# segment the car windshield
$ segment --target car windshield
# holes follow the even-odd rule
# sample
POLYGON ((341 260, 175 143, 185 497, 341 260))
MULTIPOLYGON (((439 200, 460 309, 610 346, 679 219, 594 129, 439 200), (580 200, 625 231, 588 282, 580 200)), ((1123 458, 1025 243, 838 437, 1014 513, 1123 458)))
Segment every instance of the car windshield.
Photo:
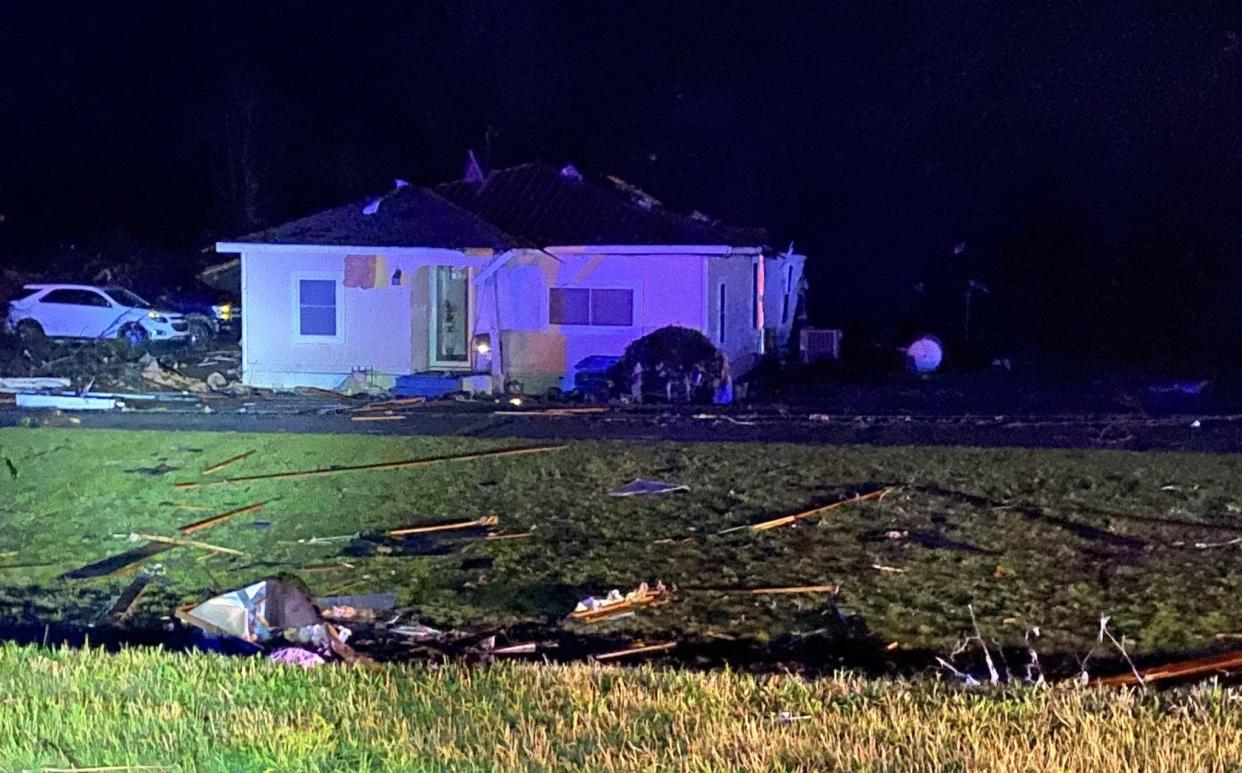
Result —
POLYGON ((138 308, 151 308, 151 304, 134 293, 122 287, 106 287, 105 290, 114 300, 122 305, 138 308))

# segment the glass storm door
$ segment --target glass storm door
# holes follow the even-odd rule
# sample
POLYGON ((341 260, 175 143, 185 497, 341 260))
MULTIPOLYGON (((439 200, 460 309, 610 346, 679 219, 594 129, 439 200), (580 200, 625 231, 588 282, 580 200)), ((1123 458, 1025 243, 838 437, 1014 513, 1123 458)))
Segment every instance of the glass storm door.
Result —
POLYGON ((469 352, 469 300, 468 269, 445 266, 434 266, 431 272, 431 288, 430 363, 431 367, 452 368, 468 368, 470 363, 469 352))

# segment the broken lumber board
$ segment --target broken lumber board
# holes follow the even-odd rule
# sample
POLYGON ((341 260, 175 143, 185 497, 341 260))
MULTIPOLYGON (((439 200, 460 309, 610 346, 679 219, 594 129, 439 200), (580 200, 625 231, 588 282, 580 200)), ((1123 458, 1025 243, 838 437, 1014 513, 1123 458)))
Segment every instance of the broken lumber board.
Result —
POLYGON ((308 470, 271 473, 213 479, 213 480, 181 482, 174 484, 174 488, 187 489, 205 486, 251 482, 267 480, 318 477, 350 472, 407 469, 430 466, 442 463, 466 461, 488 458, 498 458, 547 452, 565 449, 566 445, 541 446, 481 452, 470 454, 358 465, 338 466, 308 470))
POLYGON ((534 642, 511 645, 492 649, 488 654, 497 655, 515 655, 536 654, 538 644, 534 642))
POLYGON ((204 475, 210 475, 230 465, 243 460, 257 452, 253 448, 242 453, 212 465, 204 469, 201 474, 204 475))
POLYGON ((382 401, 363 405, 353 409, 356 413, 375 411, 381 411, 396 408, 410 407, 422 404, 426 402, 426 398, 422 397, 413 397, 401 399, 382 401))
POLYGON ((781 517, 758 523, 729 528, 717 533, 721 535, 747 529, 754 531, 763 531, 791 524, 841 507, 848 504, 880 499, 892 490, 891 488, 883 488, 865 494, 859 495, 790 515, 781 517))
POLYGON ((592 407, 588 408, 565 408, 530 410, 494 410, 492 415, 501 416, 559 417, 605 413, 607 409, 602 407, 592 407))
POLYGON ((472 520, 403 528, 387 531, 388 536, 397 537, 425 533, 474 527, 486 527, 498 525, 499 518, 494 515, 489 515, 472 520))
POLYGON ((176 547, 190 547, 202 550, 224 554, 242 556, 243 552, 235 549, 222 547, 197 541, 156 535, 138 534, 138 538, 147 540, 150 542, 167 544, 176 547))
POLYGON ((1175 662, 1139 670, 1137 673, 1129 672, 1093 679, 1088 684, 1095 686, 1130 686, 1150 683, 1167 679, 1196 677, 1209 675, 1219 671, 1242 668, 1242 650, 1229 653, 1175 662))
POLYGON ((209 528, 232 517, 259 511, 273 499, 263 502, 259 502, 206 518, 196 522, 179 527, 179 534, 186 535, 209 528))
POLYGON ((350 417, 350 421, 363 422, 386 421, 398 421, 407 419, 409 416, 403 415, 355 415, 350 417))
POLYGON ((725 594, 741 593, 755 595, 803 594, 824 593, 836 593, 840 591, 839 585, 825 584, 819 585, 776 587, 741 588, 684 587, 680 589, 693 592, 705 592, 725 594))
POLYGON ((615 659, 639 654, 643 654, 670 650, 676 646, 676 642, 665 643, 635 647, 629 649, 611 652, 592 656, 594 660, 599 661, 615 659))
POLYGON ((139 597, 143 594, 151 580, 150 574, 144 573, 138 576, 120 595, 117 600, 105 615, 105 621, 111 624, 119 623, 129 614, 139 597))
POLYGON ((489 533, 485 538, 486 541, 496 541, 518 539, 525 538, 533 536, 534 532, 532 531, 527 531, 527 532, 507 534, 503 534, 489 533))

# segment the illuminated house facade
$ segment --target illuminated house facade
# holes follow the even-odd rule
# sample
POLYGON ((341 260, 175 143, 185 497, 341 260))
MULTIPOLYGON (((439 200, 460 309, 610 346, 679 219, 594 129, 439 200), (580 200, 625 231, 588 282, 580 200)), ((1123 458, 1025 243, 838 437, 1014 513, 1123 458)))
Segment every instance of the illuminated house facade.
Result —
POLYGON ((575 366, 587 357, 620 355, 631 341, 669 324, 701 330, 728 355, 735 377, 748 370, 767 347, 785 345, 794 319, 804 257, 767 250, 762 231, 729 228, 699 215, 677 215, 620 180, 588 181, 574 169, 527 165, 439 186, 432 191, 404 185, 379 201, 336 208, 216 246, 219 252, 241 254, 243 380, 254 387, 334 387, 358 369, 393 376, 431 373, 458 379, 461 389, 502 389, 517 382, 526 393, 572 388, 575 366))

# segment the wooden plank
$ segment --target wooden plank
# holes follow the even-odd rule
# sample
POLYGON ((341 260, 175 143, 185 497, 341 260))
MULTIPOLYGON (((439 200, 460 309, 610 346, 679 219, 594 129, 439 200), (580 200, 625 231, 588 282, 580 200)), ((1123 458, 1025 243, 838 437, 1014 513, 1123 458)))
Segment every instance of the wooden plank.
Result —
POLYGON ((245 459, 257 452, 253 448, 242 453, 212 465, 204 469, 201 474, 204 475, 210 475, 228 466, 245 459))
POLYGON ((409 418, 407 415, 355 415, 350 417, 350 421, 361 422, 392 421, 400 421, 409 418))
POLYGON ((594 660, 599 661, 609 660, 641 654, 671 650, 676 646, 676 642, 668 642, 659 644, 643 646, 617 651, 592 656, 594 660))
POLYGON ((243 483, 268 480, 310 478, 353 472, 419 468, 444 463, 477 460, 487 458, 500 458, 548 452, 564 449, 567 445, 556 445, 500 450, 452 456, 407 460, 360 465, 338 466, 308 470, 261 474, 200 481, 187 481, 174 484, 177 489, 189 489, 212 485, 243 483))
POLYGON ((385 532, 389 536, 398 537, 410 535, 475 527, 490 527, 498 524, 498 516, 490 515, 472 520, 422 526, 409 527, 392 530, 385 532))
POLYGON ((886 488, 859 495, 790 515, 758 523, 729 528, 717 533, 721 535, 747 529, 754 531, 768 530, 784 526, 837 509, 848 504, 881 499, 893 489, 886 488))
POLYGON ((190 540, 154 535, 138 534, 137 536, 150 542, 161 543, 175 546, 190 547, 216 553, 241 556, 245 554, 242 551, 213 545, 206 543, 190 540))
POLYGON ((255 512, 262 509, 271 500, 252 504, 223 513, 189 524, 180 527, 179 531, 183 536, 212 527, 234 516, 255 512))
POLYGON ((1177 678, 1204 677, 1232 669, 1242 669, 1242 650, 1219 655, 1180 661, 1140 670, 1137 676, 1132 672, 1124 673, 1090 680, 1090 685, 1107 686, 1130 686, 1177 678))

